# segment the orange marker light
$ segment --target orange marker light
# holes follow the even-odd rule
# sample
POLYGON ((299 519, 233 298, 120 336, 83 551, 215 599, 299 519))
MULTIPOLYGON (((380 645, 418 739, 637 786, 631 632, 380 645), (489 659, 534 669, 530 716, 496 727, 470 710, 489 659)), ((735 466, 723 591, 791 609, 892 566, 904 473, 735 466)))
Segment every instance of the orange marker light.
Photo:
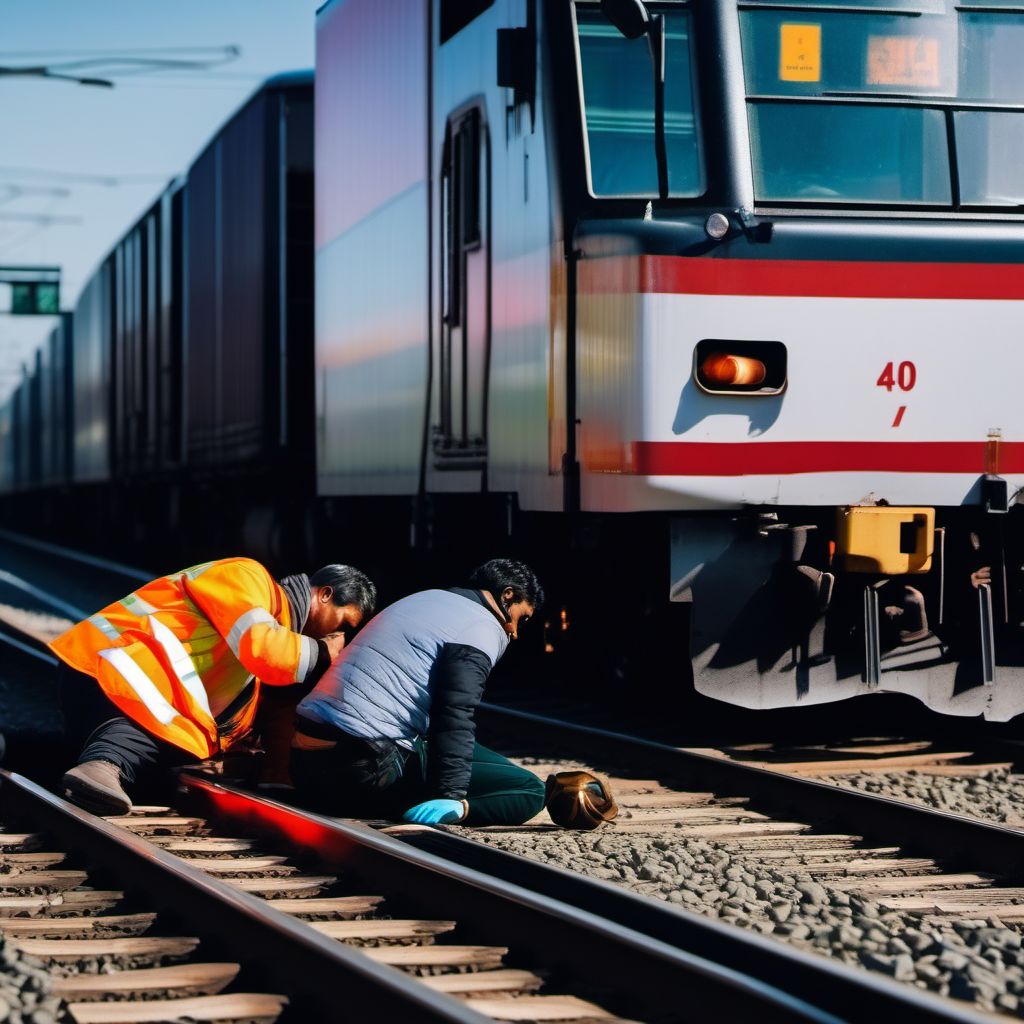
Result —
POLYGON ((758 385, 764 383, 767 373, 765 364, 758 359, 721 353, 712 353, 702 363, 701 372, 707 384, 721 386, 744 385, 758 385))

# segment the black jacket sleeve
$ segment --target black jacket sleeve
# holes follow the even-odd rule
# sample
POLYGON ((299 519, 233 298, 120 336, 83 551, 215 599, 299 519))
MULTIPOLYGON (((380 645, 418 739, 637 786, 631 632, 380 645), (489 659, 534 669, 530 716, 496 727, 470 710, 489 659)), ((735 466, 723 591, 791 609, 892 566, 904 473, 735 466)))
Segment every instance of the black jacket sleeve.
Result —
POLYGON ((431 798, 464 799, 469 784, 475 735, 474 712, 482 697, 485 684, 492 668, 491 661, 484 652, 472 646, 448 643, 444 646, 434 666, 434 678, 427 743, 426 781, 431 798))
POLYGON ((317 660, 304 681, 307 691, 311 690, 331 665, 331 659, 329 650, 326 643, 323 639, 317 639, 317 660))

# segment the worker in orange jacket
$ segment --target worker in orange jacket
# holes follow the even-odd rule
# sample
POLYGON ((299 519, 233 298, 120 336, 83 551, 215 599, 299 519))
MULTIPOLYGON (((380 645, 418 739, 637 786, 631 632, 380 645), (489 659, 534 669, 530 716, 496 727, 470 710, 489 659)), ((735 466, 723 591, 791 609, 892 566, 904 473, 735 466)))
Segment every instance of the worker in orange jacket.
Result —
POLYGON ((312 685, 344 647, 344 629, 354 630, 373 612, 377 591, 366 575, 346 565, 327 565, 312 575, 287 576, 279 584, 261 564, 248 558, 230 558, 202 564, 155 580, 72 627, 49 645, 61 660, 61 690, 68 733, 86 737, 77 764, 62 777, 67 798, 98 814, 125 814, 132 808, 129 791, 157 769, 216 756, 243 737, 252 726, 261 686, 312 685))

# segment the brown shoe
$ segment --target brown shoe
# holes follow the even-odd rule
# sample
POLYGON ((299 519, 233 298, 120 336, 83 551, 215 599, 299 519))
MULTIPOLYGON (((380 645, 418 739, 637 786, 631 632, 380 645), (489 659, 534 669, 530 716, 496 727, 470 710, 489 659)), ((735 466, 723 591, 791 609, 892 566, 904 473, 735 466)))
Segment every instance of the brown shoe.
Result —
POLYGON ((91 760, 78 765, 64 775, 62 780, 66 798, 89 812, 99 815, 127 815, 132 810, 132 802, 122 787, 119 768, 111 762, 100 760, 91 760))

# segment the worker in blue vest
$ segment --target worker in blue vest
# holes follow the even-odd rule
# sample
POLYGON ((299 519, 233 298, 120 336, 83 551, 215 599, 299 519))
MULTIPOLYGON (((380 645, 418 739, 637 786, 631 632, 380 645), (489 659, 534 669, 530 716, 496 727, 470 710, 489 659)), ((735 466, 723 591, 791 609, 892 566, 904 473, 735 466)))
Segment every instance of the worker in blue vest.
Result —
POLYGON ((298 707, 290 770, 300 799, 324 813, 401 819, 422 824, 463 823, 471 825, 522 824, 544 807, 544 784, 537 776, 475 742, 474 714, 494 665, 543 602, 543 590, 531 568, 520 562, 495 558, 476 569, 464 588, 417 592, 384 609, 361 631, 298 707))

